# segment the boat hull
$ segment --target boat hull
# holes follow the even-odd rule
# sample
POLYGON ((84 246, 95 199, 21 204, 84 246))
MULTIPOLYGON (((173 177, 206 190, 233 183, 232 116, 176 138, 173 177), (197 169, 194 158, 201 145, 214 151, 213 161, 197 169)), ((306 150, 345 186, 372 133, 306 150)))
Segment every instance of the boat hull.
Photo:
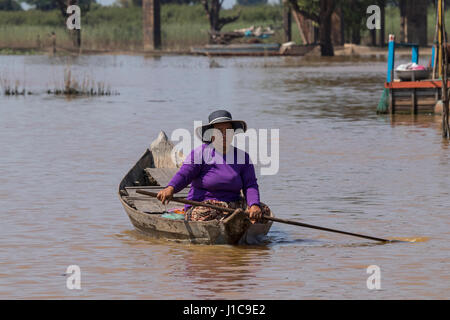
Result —
POLYGON ((133 226, 139 231, 152 238, 163 239, 196 244, 254 244, 259 242, 261 237, 268 233, 273 221, 268 221, 252 224, 244 211, 240 208, 222 220, 202 221, 191 221, 163 218, 162 214, 166 210, 156 198, 137 196, 135 190, 143 188, 155 188, 155 183, 160 180, 157 188, 168 184, 163 180, 168 178, 167 174, 163 174, 167 168, 175 170, 177 166, 163 165, 169 157, 162 155, 160 150, 171 151, 173 147, 165 134, 160 134, 160 136, 144 154, 122 180, 119 186, 119 198, 133 226), (148 168, 155 168, 151 173, 158 179, 149 176, 148 168))
POLYGON ((230 45, 208 45, 201 47, 191 48, 191 53, 211 56, 257 56, 280 55, 279 48, 280 50, 280 44, 232 44, 230 45))
POLYGON ((171 219, 163 218, 156 214, 150 214, 139 211, 131 207, 120 198, 122 204, 131 222, 136 229, 147 236, 157 239, 163 239, 186 243, 211 245, 216 244, 254 244, 259 242, 262 236, 264 236, 269 232, 272 222, 251 224, 245 213, 229 221, 223 222, 216 220, 203 222, 199 221, 171 220, 171 219))

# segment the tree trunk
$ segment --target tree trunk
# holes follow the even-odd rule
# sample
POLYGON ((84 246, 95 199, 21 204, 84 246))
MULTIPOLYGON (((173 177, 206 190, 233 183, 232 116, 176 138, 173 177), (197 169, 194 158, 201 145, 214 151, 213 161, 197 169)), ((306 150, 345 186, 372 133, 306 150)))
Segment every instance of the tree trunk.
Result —
POLYGON ((283 20, 284 38, 284 42, 290 42, 292 39, 291 20, 292 14, 291 9, 287 1, 285 0, 283 2, 283 20))
POLYGON ((352 43, 358 45, 362 44, 361 43, 361 33, 360 26, 356 24, 354 24, 352 28, 352 43))
MULTIPOLYGON (((57 3, 64 20, 64 24, 66 23, 69 16, 67 13, 67 8, 72 5, 78 5, 78 0, 57 0, 57 3)), ((81 29, 74 29, 72 30, 68 30, 69 32, 70 37, 72 40, 73 46, 79 50, 81 50, 81 29)))
POLYGON ((407 28, 406 6, 406 2, 410 0, 400 0, 399 4, 400 12, 400 21, 401 25, 400 32, 400 41, 403 42, 407 42, 408 31, 407 28))
POLYGON ((333 45, 344 45, 343 32, 342 34, 343 28, 343 21, 342 12, 341 8, 337 8, 331 17, 331 25, 332 23, 331 32, 331 37, 333 45))
POLYGON ((342 2, 341 4, 340 10, 341 14, 341 26, 340 24, 341 32, 341 43, 340 45, 344 46, 346 41, 345 34, 345 29, 346 25, 345 20, 343 6, 342 2))
POLYGON ((331 17, 327 19, 325 19, 325 18, 321 21, 319 29, 321 51, 321 56, 334 56, 334 50, 333 45, 331 39, 331 17))
POLYGON ((380 0, 379 3, 381 10, 381 21, 380 40, 380 46, 383 47, 385 46, 385 39, 386 25, 385 27, 386 21, 386 0, 380 0))
MULTIPOLYGON (((336 4, 336 0, 320 0, 320 9, 319 13, 311 13, 306 11, 299 7, 297 0, 288 0, 293 11, 295 17, 299 18, 300 17, 317 22, 319 25, 319 40, 321 48, 321 52, 322 56, 334 56, 334 52, 331 35, 332 27, 332 15, 334 11, 336 4)), ((299 30, 302 34, 303 31, 304 29, 302 23, 298 22, 299 30)))
POLYGON ((222 0, 201 0, 201 4, 202 3, 210 24, 210 32, 209 43, 216 43, 214 41, 216 33, 220 32, 224 25, 231 23, 237 20, 240 16, 241 11, 235 16, 230 17, 220 18, 220 13, 222 0))
POLYGON ((371 45, 375 47, 377 44, 377 30, 375 29, 371 29, 373 30, 370 30, 371 41, 371 45))
POLYGON ((406 17, 407 37, 407 41, 411 43, 417 43, 422 46, 427 46, 427 14, 428 2, 421 0, 407 0, 405 10, 406 17))
POLYGON ((320 2, 319 27, 319 31, 321 51, 321 56, 334 56, 334 50, 331 37, 332 24, 332 20, 331 18, 334 10, 335 4, 335 0, 321 0, 320 2))
POLYGON ((211 8, 209 20, 210 20, 210 25, 211 31, 220 31, 219 23, 220 5, 218 1, 213 1, 215 0, 211 1, 211 8))

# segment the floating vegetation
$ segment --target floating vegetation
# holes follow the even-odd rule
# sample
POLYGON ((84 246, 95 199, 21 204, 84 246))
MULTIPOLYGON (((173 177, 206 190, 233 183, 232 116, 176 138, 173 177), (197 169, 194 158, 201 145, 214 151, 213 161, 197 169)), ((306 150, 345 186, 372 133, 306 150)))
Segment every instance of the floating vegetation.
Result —
MULTIPOLYGON (((117 91, 111 89, 111 87, 103 81, 95 81, 92 76, 85 75, 81 77, 74 75, 70 67, 67 67, 64 72, 64 78, 60 81, 55 81, 55 85, 50 89, 48 83, 46 92, 47 94, 56 95, 61 95, 70 97, 85 96, 103 96, 120 95, 117 91)), ((22 96, 35 94, 33 92, 26 90, 25 81, 18 80, 16 76, 8 76, 9 72, 2 71, 0 74, 0 84, 1 92, 6 96, 22 96)))
POLYGON ((17 96, 21 95, 23 96, 27 94, 30 95, 33 93, 30 91, 26 91, 25 87, 21 84, 19 80, 15 80, 13 85, 10 79, 2 77, 0 77, 0 86, 4 95, 9 96, 17 96))
POLYGON ((119 95, 118 91, 113 91, 110 86, 101 81, 96 81, 90 77, 86 75, 80 79, 73 75, 71 69, 67 68, 64 74, 64 82, 56 85, 54 89, 48 89, 47 94, 59 95, 74 96, 102 96, 119 95))

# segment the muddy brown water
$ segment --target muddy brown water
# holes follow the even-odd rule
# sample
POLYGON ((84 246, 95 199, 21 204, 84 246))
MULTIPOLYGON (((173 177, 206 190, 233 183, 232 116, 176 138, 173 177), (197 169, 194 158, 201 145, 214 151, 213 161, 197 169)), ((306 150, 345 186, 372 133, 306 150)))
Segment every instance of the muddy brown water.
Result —
POLYGON ((0 72, 14 82, 18 80, 34 95, 14 97, 0 96, 0 297, 4 298, 207 299, 298 299, 302 298, 325 299, 418 299, 449 298, 450 286, 450 184, 449 143, 441 139, 439 117, 377 116, 375 111, 385 76, 386 63, 378 59, 343 59, 319 60, 299 58, 216 58, 214 64, 206 57, 173 56, 149 58, 138 56, 84 56, 77 58, 51 58, 44 56, 0 56, 0 72), (206 120, 208 113, 217 108, 228 108, 235 118, 245 119, 251 128, 280 128, 280 169, 277 175, 259 177, 262 198, 279 217, 380 237, 408 238, 416 242, 382 245, 365 240, 275 223, 264 243, 258 246, 209 246, 187 245, 149 239, 135 232, 117 198, 117 184, 163 128, 169 134, 178 127, 192 130, 194 120, 206 120), (60 82, 67 63, 79 77, 86 75, 107 83, 121 95, 90 98, 65 99, 44 94, 60 82), (81 269, 81 290, 66 289, 66 267, 77 264, 81 269), (381 273, 381 290, 368 290, 366 268, 371 265, 379 266, 381 273))

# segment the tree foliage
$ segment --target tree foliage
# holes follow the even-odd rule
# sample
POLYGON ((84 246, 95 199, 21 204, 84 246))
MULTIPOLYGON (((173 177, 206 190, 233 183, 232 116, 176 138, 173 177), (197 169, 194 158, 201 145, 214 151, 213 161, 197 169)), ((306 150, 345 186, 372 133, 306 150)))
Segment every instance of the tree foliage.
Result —
MULTIPOLYGON (((59 7, 58 1, 54 0, 22 0, 20 1, 26 3, 31 6, 32 6, 36 9, 44 11, 55 10, 53 9, 58 9, 59 7)), ((94 1, 96 0, 78 0, 78 4, 76 5, 79 5, 82 11, 86 11, 89 10, 91 4, 96 2, 94 1)))
POLYGON ((20 5, 16 0, 0 0, 0 10, 7 11, 18 11, 22 10, 21 6, 20 5))
POLYGON ((268 3, 268 0, 237 0, 237 4, 240 5, 244 6, 259 5, 263 5, 268 3))
MULTIPOLYGON (((142 0, 117 0, 117 3, 121 5, 123 7, 128 8, 134 6, 142 7, 142 0)), ((192 4, 197 3, 200 1, 198 0, 160 0, 161 5, 162 4, 192 4)))

